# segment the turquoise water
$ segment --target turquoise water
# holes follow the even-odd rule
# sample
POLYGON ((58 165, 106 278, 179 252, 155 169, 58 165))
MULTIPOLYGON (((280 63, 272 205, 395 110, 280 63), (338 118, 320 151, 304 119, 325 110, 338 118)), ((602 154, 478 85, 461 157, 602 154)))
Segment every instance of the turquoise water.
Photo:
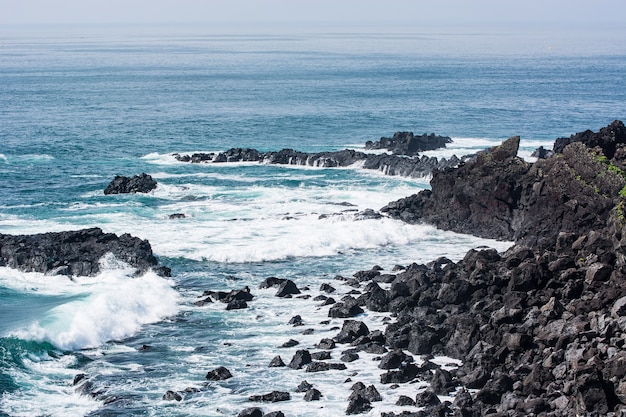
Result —
MULTIPOLYGON (((508 245, 385 219, 356 221, 348 210, 343 216, 321 217, 351 209, 381 208, 388 202, 428 187, 428 180, 390 177, 357 169, 312 169, 251 164, 193 165, 177 162, 171 154, 245 147, 315 151, 354 148, 401 130, 449 135, 454 141, 448 149, 427 153, 438 157, 471 153, 514 135, 522 135, 521 155, 527 157, 538 146, 585 129, 596 130, 626 115, 626 53, 612 37, 607 41, 490 34, 471 35, 443 33, 382 35, 339 33, 216 35, 198 28, 179 32, 89 33, 85 34, 5 31, 0 49, 0 233, 35 233, 97 226, 108 232, 129 233, 149 240, 159 260, 173 269, 173 278, 166 280, 150 273, 136 279, 114 259, 104 259, 105 269, 98 277, 67 279, 0 268, 0 413, 15 416, 151 415, 235 415, 248 405, 247 396, 280 389, 293 391, 303 378, 315 384, 325 396, 319 404, 305 404, 300 396, 265 410, 282 409, 287 415, 318 416, 343 414, 349 392, 337 384, 356 371, 366 384, 378 383, 376 364, 367 357, 354 363, 348 371, 313 375, 266 366, 279 353, 286 362, 297 348, 307 348, 336 333, 337 319, 324 326, 328 310, 313 300, 322 281, 334 284, 340 295, 352 290, 333 278, 379 265, 389 272, 395 265, 429 261, 443 255, 458 260, 472 247, 489 244, 503 250, 508 245), (219 302, 200 308, 193 304, 204 291, 237 289, 249 285, 255 297, 248 309, 227 313, 219 302), (102 192, 114 175, 150 173, 160 184, 151 194, 106 196, 102 192), (310 299, 279 300, 272 290, 258 290, 259 282, 270 276, 288 278, 309 289, 310 299), (75 392, 71 382, 78 373, 86 373, 101 395, 95 399, 75 392), (237 376, 229 381, 202 386, 206 372, 223 364, 237 376), (199 389, 179 403, 161 400, 166 390, 199 389), (287 323, 294 314, 301 314, 314 333, 307 336, 287 323), (282 350, 276 347, 292 337, 302 342, 298 347, 282 350), (185 213, 185 219, 169 220, 172 213, 185 213)), ((392 411, 399 392, 378 387, 385 400, 369 414, 392 411)), ((371 328, 383 328, 382 313, 362 316, 371 328)))

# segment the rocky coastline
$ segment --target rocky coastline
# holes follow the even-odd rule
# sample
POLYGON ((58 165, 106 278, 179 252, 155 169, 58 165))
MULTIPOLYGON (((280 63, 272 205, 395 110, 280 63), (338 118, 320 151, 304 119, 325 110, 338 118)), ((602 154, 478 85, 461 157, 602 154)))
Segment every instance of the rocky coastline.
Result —
MULTIPOLYGON (((348 368, 364 352, 378 354, 381 385, 428 382, 431 387, 413 397, 398 397, 398 404, 408 407, 402 414, 382 413, 383 417, 410 416, 617 416, 626 414, 626 217, 626 127, 618 120, 597 132, 588 131, 556 140, 552 151, 532 164, 517 157, 519 138, 514 137, 457 165, 433 170, 430 190, 390 203, 380 211, 388 216, 408 222, 433 224, 438 228, 515 242, 504 254, 488 248, 472 249, 458 263, 442 257, 427 264, 411 264, 386 273, 377 267, 338 279, 355 289, 339 300, 331 298, 334 288, 326 282, 320 288, 319 302, 329 306, 329 317, 346 319, 335 338, 319 340, 317 353, 299 349, 287 365, 279 356, 269 365, 307 372, 322 372, 348 368), (369 329, 358 317, 365 310, 389 313, 392 318, 383 331, 369 329), (432 355, 443 355, 463 361, 459 368, 449 371, 431 363, 432 355), (323 352, 344 344, 340 362, 329 362, 323 352), (454 396, 454 402, 441 402, 437 396, 454 396), (420 365, 415 364, 414 355, 424 359, 420 365)), ((94 229, 28 236, 0 235, 0 265, 26 270, 69 275, 94 275, 98 264, 77 255, 88 251, 95 260, 103 247, 141 271, 158 265, 148 243, 124 234, 120 237, 94 229)), ((345 414, 367 413, 380 396, 375 385, 353 384, 345 414)), ((229 309, 245 308, 255 298, 249 287, 230 292, 206 291, 196 307, 219 300, 229 309)), ((307 297, 292 281, 269 277, 261 286, 278 288, 277 297, 307 297)), ((275 391, 250 396, 250 402, 292 401, 292 393, 275 391)), ((293 392, 304 392, 306 401, 314 401, 324 395, 305 381, 293 392)), ((311 155, 288 152, 275 154, 273 160, 309 162, 311 155)), ((81 374, 73 381, 78 392, 98 397, 89 387, 89 378, 81 374)), ((192 388, 184 392, 167 391, 163 400, 180 401, 196 392, 192 388)), ((227 369, 218 368, 206 374, 211 381, 233 377, 227 369)), ((279 411, 264 415, 260 406, 242 410, 240 416, 284 415, 279 411)), ((240 161, 262 154, 248 150, 233 153, 240 161)), ((321 164, 336 160, 328 156, 315 159, 321 164)), ((346 162, 358 155, 345 150, 346 162)), ((302 317, 293 317, 291 325, 302 323, 302 317)))
POLYGON ((446 144, 451 142, 451 138, 433 134, 416 136, 411 132, 396 132, 391 139, 384 137, 375 142, 367 141, 364 147, 368 150, 386 150, 392 153, 368 153, 347 149, 339 151, 311 153, 302 152, 291 149, 284 149, 279 151, 261 152, 255 149, 247 148, 233 148, 224 152, 216 153, 173 154, 174 158, 181 162, 196 163, 216 163, 255 162, 267 164, 296 165, 328 168, 335 167, 346 167, 358 164, 364 169, 378 170, 386 175, 394 175, 417 178, 429 176, 436 170, 440 170, 457 166, 461 161, 458 157, 453 155, 450 159, 423 156, 419 157, 419 152, 444 148, 446 144))
POLYGON ((109 254, 135 268, 137 274, 143 273, 150 269, 163 276, 170 276, 171 272, 168 267, 160 265, 153 253, 149 242, 127 234, 118 235, 111 233, 104 233, 99 227, 74 231, 53 232, 29 235, 12 235, 0 234, 0 266, 5 266, 27 272, 38 272, 50 275, 81 276, 92 276, 100 272, 101 261, 104 256, 109 254))

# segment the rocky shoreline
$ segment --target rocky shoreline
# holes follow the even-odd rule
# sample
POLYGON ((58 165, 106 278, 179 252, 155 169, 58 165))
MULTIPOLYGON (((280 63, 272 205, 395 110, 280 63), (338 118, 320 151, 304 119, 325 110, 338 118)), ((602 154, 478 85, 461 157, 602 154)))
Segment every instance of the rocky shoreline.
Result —
MULTIPOLYGON (((332 299, 333 287, 326 282, 320 289, 319 301, 329 306, 329 317, 346 319, 335 337, 318 341, 318 352, 299 349, 287 365, 278 357, 269 366, 285 366, 305 372, 321 372, 347 368, 365 352, 378 355, 381 385, 428 382, 431 387, 413 397, 398 398, 398 404, 408 407, 402 414, 383 413, 383 417, 408 416, 521 416, 624 415, 626 411, 626 221, 626 127, 618 120, 597 132, 588 131, 557 140, 546 158, 530 164, 517 156, 519 138, 515 137, 460 163, 458 167, 434 170, 430 190, 387 204, 380 212, 407 222, 432 224, 443 229, 516 242, 503 254, 491 249, 470 250, 458 263, 442 257, 424 265, 412 264, 386 274, 379 267, 338 278, 355 290, 339 300, 332 299), (391 318, 384 331, 368 329, 358 316, 365 310, 389 313, 391 318), (461 360, 463 365, 452 371, 431 364, 431 355, 442 355, 461 360), (327 362, 323 352, 344 344, 341 362, 327 362), (454 396, 454 402, 441 402, 437 396, 454 396), (425 359, 417 366, 412 355, 425 359)), ((96 243, 121 248, 113 254, 141 270, 158 265, 147 242, 125 235, 119 237, 91 228, 87 231, 25 236, 0 235, 0 265, 50 273, 91 275, 97 272, 96 264, 73 254, 88 251, 97 256, 96 243), (58 261, 64 256, 73 262, 58 261)), ((219 300, 232 310, 244 308, 255 298, 249 287, 229 292, 207 291, 196 307, 219 300)), ((355 383, 345 414, 367 413, 378 399, 376 387, 355 383)), ((292 281, 268 278, 262 285, 277 288, 278 297, 305 297, 292 281)), ((291 401, 291 393, 274 391, 249 397, 252 402, 291 401)), ((305 393, 305 401, 314 401, 324 394, 303 383, 294 391, 305 393)), ((80 374, 74 382, 79 392, 100 398, 88 388, 89 378, 80 374)), ((209 381, 232 377, 227 369, 218 368, 206 374, 209 381)), ((166 392, 164 400, 180 401, 196 391, 166 392)), ((260 407, 243 409, 239 416, 264 416, 260 407)), ((293 161, 294 154, 285 153, 275 160, 293 161)), ((297 326, 303 319, 295 316, 290 324, 297 326)), ((239 159, 256 152, 237 152, 239 159)), ((298 157, 297 161, 310 161, 311 156, 298 157)), ((320 156, 316 161, 333 161, 320 156)))
POLYGON ((127 234, 119 236, 112 233, 104 233, 99 227, 74 231, 54 232, 30 235, 10 235, 0 234, 0 266, 5 266, 27 272, 38 272, 50 275, 81 276, 92 276, 100 272, 101 260, 105 255, 109 254, 135 268, 137 274, 146 272, 149 268, 163 276, 171 276, 171 269, 159 264, 153 253, 149 242, 127 234))
POLYGON ((446 144, 451 142, 451 138, 434 134, 417 136, 410 132, 396 132, 391 139, 384 137, 375 142, 369 141, 364 145, 367 150, 389 150, 392 154, 382 153, 368 153, 347 149, 341 151, 310 153, 301 152, 291 149, 284 149, 279 151, 261 152, 255 149, 245 148, 233 148, 224 152, 216 153, 173 154, 174 158, 181 162, 194 163, 216 163, 255 162, 267 164, 296 165, 328 168, 333 167, 348 167, 358 163, 364 169, 378 170, 386 175, 394 175, 419 178, 431 175, 436 170, 441 170, 457 166, 461 161, 458 157, 453 155, 450 159, 423 156, 419 157, 419 152, 444 148, 446 144))

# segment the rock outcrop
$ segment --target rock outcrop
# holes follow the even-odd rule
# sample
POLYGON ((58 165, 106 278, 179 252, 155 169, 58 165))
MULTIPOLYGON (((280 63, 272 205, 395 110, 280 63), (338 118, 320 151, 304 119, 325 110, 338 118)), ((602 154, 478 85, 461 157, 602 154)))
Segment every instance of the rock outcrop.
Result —
POLYGON ((115 258, 136 268, 138 273, 144 272, 151 268, 160 275, 170 276, 170 269, 164 266, 158 266, 158 259, 154 256, 149 242, 127 234, 119 236, 112 233, 104 233, 99 227, 81 230, 29 235, 8 235, 0 234, 0 266, 5 266, 28 272, 38 272, 54 275, 83 276, 91 276, 100 272, 101 265, 100 261, 106 254, 112 254, 115 258))
MULTIPOLYGON (((381 210, 391 216, 411 223, 420 222, 432 224, 440 228, 489 238, 518 241, 533 245, 538 244, 542 246, 551 244, 560 232, 576 232, 604 227, 610 211, 616 206, 619 192, 625 184, 624 167, 626 135, 615 134, 616 142, 598 142, 606 146, 587 147, 582 141, 574 141, 551 158, 539 160, 532 165, 517 157, 519 137, 513 137, 500 145, 478 154, 474 159, 461 164, 457 169, 447 169, 434 172, 430 189, 391 203, 381 210)), ((611 125, 614 132, 623 132, 623 123, 616 121, 611 125)))
POLYGON ((363 168, 381 171, 386 175, 395 175, 409 177, 422 177, 430 175, 433 171, 457 166, 460 161, 455 155, 448 159, 442 158, 419 156, 419 151, 444 148, 446 144, 451 142, 450 138, 432 134, 419 136, 415 136, 410 132, 397 132, 393 138, 383 138, 378 142, 367 141, 365 149, 384 149, 394 152, 390 155, 366 153, 348 149, 329 152, 307 153, 289 149, 283 149, 279 151, 261 152, 255 149, 245 148, 233 148, 221 153, 197 153, 189 155, 173 154, 177 161, 195 163, 257 162, 268 164, 295 165, 310 166, 327 168, 334 167, 346 167, 359 163, 363 168))
MULTIPOLYGON (((453 170, 438 172, 432 177, 432 190, 389 204, 383 211, 407 221, 432 223, 439 227, 481 236, 515 240, 516 244, 503 254, 493 250, 472 250, 458 263, 443 257, 426 265, 413 264, 397 274, 387 291, 368 283, 367 292, 358 298, 359 305, 375 305, 378 311, 391 311, 397 318, 385 331, 386 347, 394 352, 402 348, 414 354, 442 354, 463 360, 463 366, 452 372, 437 370, 432 377, 431 390, 442 395, 462 387, 451 407, 455 415, 548 416, 587 415, 591 416, 620 415, 626 411, 626 352, 626 242, 624 206, 626 202, 626 137, 623 124, 617 121, 597 133, 584 132, 555 145, 555 156, 529 164, 516 157, 519 138, 513 138, 453 170)), ((412 380, 420 373, 413 365, 404 361, 402 372, 391 370, 380 378, 383 383, 412 380)))
POLYGON ((104 191, 105 195, 115 194, 136 193, 147 193, 153 190, 157 187, 157 182, 148 174, 143 173, 132 177, 120 176, 116 176, 109 184, 104 191))
POLYGON ((445 148, 447 144, 452 142, 450 137, 436 135, 432 132, 430 135, 424 134, 420 136, 416 136, 411 132, 395 132, 392 138, 383 137, 378 141, 374 142, 370 141, 366 142, 365 148, 369 150, 374 149, 384 149, 390 151, 396 155, 416 156, 420 152, 438 149, 445 148))

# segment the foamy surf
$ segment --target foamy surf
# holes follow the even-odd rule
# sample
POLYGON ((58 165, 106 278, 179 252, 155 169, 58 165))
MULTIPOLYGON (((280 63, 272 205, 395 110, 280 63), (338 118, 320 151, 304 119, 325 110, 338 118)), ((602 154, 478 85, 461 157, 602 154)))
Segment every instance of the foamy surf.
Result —
POLYGON ((116 267, 105 269, 97 277, 52 277, 34 273, 8 273, 3 269, 0 279, 4 287, 11 287, 40 294, 63 294, 69 301, 51 308, 43 317, 34 318, 33 322, 25 328, 14 329, 7 335, 26 340, 45 341, 63 350, 75 350, 99 346, 108 341, 124 339, 138 332, 143 325, 157 322, 163 318, 175 315, 178 310, 178 294, 172 287, 173 283, 149 271, 139 277, 131 278, 131 268, 116 267), (22 280, 15 280, 16 276, 22 275, 22 280))

